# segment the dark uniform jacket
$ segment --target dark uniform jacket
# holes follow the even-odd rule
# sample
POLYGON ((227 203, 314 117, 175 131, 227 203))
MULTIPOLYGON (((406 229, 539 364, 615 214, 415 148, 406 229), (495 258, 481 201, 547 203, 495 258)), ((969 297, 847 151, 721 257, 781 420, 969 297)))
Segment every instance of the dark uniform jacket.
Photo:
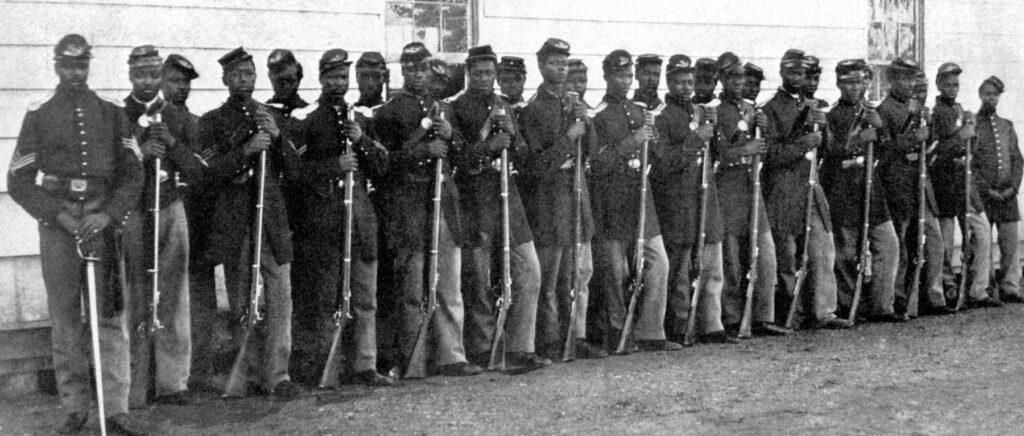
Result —
POLYGON ((1012 122, 1000 117, 995 113, 982 113, 978 115, 977 134, 977 149, 973 157, 977 170, 974 175, 979 192, 984 203, 989 220, 996 223, 1006 223, 1020 220, 1017 196, 1022 177, 1022 157, 1012 122), (995 199, 989 194, 989 190, 1002 191, 1005 196, 1004 200, 995 199))
MULTIPOLYGON (((884 125, 879 134, 882 141, 876 144, 876 153, 879 164, 877 168, 880 178, 883 183, 890 217, 895 221, 903 222, 916 218, 918 206, 919 167, 918 156, 921 147, 913 132, 920 124, 920 117, 909 112, 906 101, 901 101, 891 94, 881 104, 877 110, 884 125)), ((931 182, 928 178, 925 187, 925 195, 927 206, 934 214, 937 210, 931 182)))
MULTIPOLYGON (((935 160, 929 170, 929 175, 933 180, 938 209, 937 216, 941 218, 952 218, 964 213, 964 161, 967 141, 959 138, 959 129, 964 122, 963 111, 959 103, 939 96, 932 112, 930 141, 938 141, 935 160)), ((975 177, 970 188, 971 203, 975 210, 981 212, 985 210, 977 189, 977 181, 975 177)), ((973 163, 974 169, 977 170, 977 164, 973 163)))
MULTIPOLYGON (((604 109, 597 113, 593 121, 597 136, 597 149, 592 152, 590 185, 593 198, 592 208, 596 227, 595 240, 607 240, 632 241, 636 239, 638 226, 641 182, 640 145, 635 142, 631 135, 644 124, 644 109, 624 98, 607 95, 603 99, 604 109)), ((645 227, 644 237, 648 239, 661 235, 652 195, 649 189, 643 200, 646 204, 645 227)), ((657 141, 650 141, 648 163, 652 164, 657 160, 658 150, 657 141)))
MULTIPOLYGON (((694 108, 689 101, 666 95, 666 106, 656 119, 655 124, 660 136, 661 159, 653 164, 650 177, 653 197, 665 243, 693 246, 697 242, 700 216, 701 174, 702 165, 700 149, 704 146, 703 142, 689 126, 693 118, 694 108)), ((721 242, 722 237, 722 226, 715 180, 710 178, 707 195, 707 210, 705 214, 705 243, 721 242)))
MULTIPOLYGON (((459 156, 452 156, 457 166, 455 178, 460 194, 462 217, 467 246, 479 246, 483 241, 483 235, 487 235, 495 245, 500 244, 502 235, 502 213, 500 165, 500 152, 489 151, 486 142, 480 139, 480 133, 497 104, 504 108, 507 114, 515 120, 511 105, 493 93, 483 93, 467 90, 452 103, 451 123, 465 140, 466 144, 459 156)), ((516 178, 510 173, 508 188, 510 240, 513 247, 533 240, 517 187, 516 178)), ((525 146, 521 135, 515 134, 509 151, 510 161, 510 172, 516 167, 517 156, 525 146)))
MULTIPOLYGON (((238 260, 241 247, 246 238, 250 238, 255 220, 255 209, 257 197, 259 154, 245 155, 244 146, 258 131, 253 115, 258 103, 251 99, 245 101, 231 96, 222 106, 203 115, 199 123, 199 143, 201 148, 210 151, 206 181, 216 200, 209 243, 211 248, 208 257, 216 263, 231 265, 238 260)), ((279 175, 294 159, 283 146, 287 141, 281 119, 276 119, 282 135, 274 141, 268 153, 263 212, 264 240, 270 247, 278 264, 290 263, 293 258, 290 229, 279 184, 279 175)))
MULTIPOLYGON (((862 224, 865 193, 866 160, 867 144, 855 137, 864 126, 863 105, 840 100, 827 116, 830 134, 830 140, 823 150, 820 179, 828 200, 834 226, 859 228, 862 224)), ((885 189, 876 165, 873 173, 870 203, 870 225, 875 226, 890 220, 885 195, 885 189)), ((873 149, 873 159, 876 164, 885 157, 885 149, 876 145, 881 142, 876 140, 873 149)))
MULTIPOLYGON (((763 184, 766 204, 773 234, 777 236, 789 235, 798 236, 803 235, 805 228, 805 219, 811 162, 805 158, 806 148, 795 141, 812 130, 803 100, 780 89, 771 100, 767 102, 763 110, 767 118, 767 131, 765 137, 768 147, 768 152, 765 159, 763 184)), ((831 232, 831 223, 827 200, 819 184, 813 188, 814 202, 827 230, 831 232)), ((825 126, 821 128, 824 137, 825 126)))
POLYGON ((180 182, 184 184, 182 189, 189 231, 189 247, 191 255, 189 265, 191 271, 201 271, 208 266, 208 262, 203 262, 209 247, 209 234, 211 229, 216 197, 205 183, 207 163, 206 159, 210 157, 212 150, 203 150, 199 143, 198 130, 199 116, 191 113, 188 107, 169 104, 164 110, 165 114, 173 111, 176 115, 170 118, 165 115, 164 121, 168 124, 171 134, 175 139, 189 137, 190 146, 194 148, 192 153, 199 154, 203 170, 195 174, 180 174, 180 182))
MULTIPOLYGON (((347 139, 342 130, 341 122, 346 119, 349 108, 344 104, 336 109, 323 103, 322 99, 316 103, 292 114, 303 120, 299 134, 292 139, 302 151, 296 170, 289 172, 288 178, 294 188, 293 213, 288 216, 293 226, 295 237, 303 244, 316 244, 341 247, 344 241, 344 182, 347 175, 342 171, 338 158, 345 152, 347 139)), ((367 179, 377 179, 387 172, 387 154, 383 147, 375 144, 364 131, 364 136, 352 148, 357 157, 358 169, 354 172, 353 197, 353 250, 361 259, 369 261, 377 258, 377 246, 378 228, 377 217, 367 191, 367 179)), ((366 126, 370 120, 357 113, 355 117, 360 126, 366 126)))
MULTIPOLYGON (((725 234, 748 238, 750 233, 750 212, 753 195, 753 177, 751 159, 738 156, 733 150, 744 146, 753 136, 755 125, 755 107, 742 99, 726 98, 723 94, 722 101, 717 110, 716 136, 713 140, 713 151, 717 151, 719 165, 716 174, 716 181, 719 205, 725 234), (746 131, 740 130, 742 120, 746 125, 746 131)), ((759 222, 759 232, 766 232, 770 227, 765 218, 759 222)), ((761 208, 767 207, 762 203, 761 208)))
POLYGON ((120 107, 99 97, 91 90, 81 90, 59 85, 53 96, 41 104, 31 106, 24 119, 8 174, 8 186, 11 197, 36 219, 46 226, 59 225, 56 220, 58 213, 67 209, 72 212, 80 208, 87 212, 103 211, 112 218, 112 225, 120 227, 137 204, 143 183, 141 155, 136 142, 131 136, 127 119, 120 107), (42 174, 37 184, 37 171, 42 174))
MULTIPOLYGON (((426 117, 436 103, 447 119, 451 119, 452 111, 448 105, 426 94, 418 96, 402 89, 376 112, 369 135, 377 140, 389 151, 388 173, 376 184, 380 200, 378 211, 384 219, 384 231, 389 249, 417 249, 429 247, 431 238, 435 160, 430 157, 426 145, 432 134, 429 130, 417 142, 408 142, 413 135, 422 133, 421 120, 426 117)), ((451 163, 446 158, 442 190, 442 210, 453 239, 460 246, 464 245, 460 214, 458 189, 451 179, 451 163)), ((448 157, 458 156, 464 142, 455 128, 449 141, 448 157)))
MULTIPOLYGON (((166 147, 164 156, 161 160, 160 203, 161 210, 183 196, 178 187, 178 180, 194 180, 199 178, 205 168, 204 162, 198 154, 198 147, 194 130, 191 125, 193 115, 173 105, 167 104, 160 110, 162 121, 168 125, 168 129, 176 141, 174 147, 166 147)), ((124 110, 137 142, 141 147, 147 136, 148 129, 141 126, 138 121, 147 111, 146 105, 129 95, 124 100, 125 105, 124 110)), ((155 181, 155 159, 145 157, 143 162, 145 179, 143 187, 143 192, 138 208, 142 211, 148 211, 152 209, 155 181)))
POLYGON ((648 110, 653 110, 663 105, 664 103, 659 97, 656 90, 646 90, 637 89, 634 93, 633 97, 631 101, 645 105, 648 110))
MULTIPOLYGON (((566 136, 566 131, 574 122, 572 108, 564 92, 559 94, 545 84, 541 84, 535 96, 520 114, 520 126, 525 142, 525 148, 516 153, 520 176, 517 180, 522 196, 531 231, 538 245, 549 246, 568 246, 573 244, 575 207, 574 174, 574 159, 576 143, 566 136)), ((593 235, 594 227, 586 170, 582 182, 582 216, 581 231, 583 243, 589 243, 593 235)), ((581 137, 583 160, 585 166, 591 150, 596 147, 596 134, 589 121, 586 133, 581 137)))

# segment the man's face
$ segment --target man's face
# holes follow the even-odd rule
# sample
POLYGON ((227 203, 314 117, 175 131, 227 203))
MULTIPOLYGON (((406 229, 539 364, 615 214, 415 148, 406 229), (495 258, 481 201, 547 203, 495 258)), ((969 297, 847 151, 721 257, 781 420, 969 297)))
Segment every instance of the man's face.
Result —
POLYGON ((723 91, 729 95, 742 97, 747 78, 741 75, 731 74, 722 78, 723 91))
POLYGON ((760 90, 762 81, 756 77, 750 76, 745 77, 744 98, 749 100, 756 101, 761 89, 760 90))
POLYGON ((421 62, 417 63, 403 63, 401 69, 405 88, 416 91, 421 91, 425 90, 431 75, 429 64, 426 62, 421 62))
POLYGON ((586 93, 588 81, 586 72, 575 72, 567 76, 566 87, 567 91, 575 92, 582 97, 586 93))
POLYGON ((804 89, 808 96, 813 96, 818 89, 820 82, 821 72, 814 73, 808 74, 806 76, 805 88, 804 89))
POLYGON ((55 71, 61 84, 76 88, 84 88, 87 84, 89 69, 89 60, 77 60, 75 61, 60 61, 55 63, 55 71))
POLYGON ((717 84, 716 79, 709 77, 702 77, 695 80, 695 85, 694 92, 696 97, 712 100, 714 97, 714 91, 717 84))
POLYGON ((661 70, 661 64, 646 64, 636 70, 636 78, 640 89, 651 90, 657 90, 660 84, 661 70))
POLYGON ((553 54, 547 56, 544 60, 538 64, 542 77, 544 82, 555 85, 564 84, 567 78, 568 70, 568 56, 560 54, 553 54))
POLYGON ((861 77, 843 80, 836 82, 841 94, 841 99, 849 103, 857 103, 861 100, 867 88, 867 81, 861 77))
POLYGON ((449 85, 449 79, 447 75, 434 72, 432 72, 429 79, 428 85, 429 93, 436 98, 444 98, 447 96, 449 85))
POLYGON ((375 66, 373 67, 365 67, 356 69, 357 84, 361 95, 380 95, 383 91, 385 72, 375 66))
POLYGON ((898 77, 890 79, 890 93, 901 99, 905 99, 914 97, 914 88, 916 80, 912 77, 898 77))
POLYGON ((164 97, 173 104, 181 106, 185 104, 190 93, 192 80, 183 72, 175 68, 165 68, 163 71, 163 77, 161 87, 164 97))
POLYGON ((502 93, 507 96, 514 97, 518 97, 522 95, 524 91, 525 79, 525 73, 518 71, 502 71, 497 74, 497 80, 502 93))
POLYGON ((129 76, 133 89, 131 94, 141 101, 149 101, 156 97, 161 85, 162 75, 162 66, 148 66, 144 67, 133 67, 129 69, 129 76))
POLYGON ((984 83, 979 90, 979 98, 981 99, 983 107, 993 110, 996 108, 999 102, 1000 94, 994 85, 988 83, 984 83))
POLYGON ((469 65, 468 76, 468 88, 474 91, 485 93, 491 93, 493 90, 496 74, 495 62, 490 60, 476 61, 469 65))
POLYGON ((250 61, 237 63, 222 75, 222 81, 227 88, 231 96, 242 98, 250 98, 253 92, 255 83, 257 77, 254 64, 250 61))
POLYGON ((923 78, 917 78, 914 83, 913 92, 913 97, 918 100, 923 102, 927 101, 928 91, 929 89, 927 80, 923 78))
POLYGON ((958 94, 960 85, 959 82, 959 76, 954 74, 945 74, 937 80, 937 86, 941 96, 953 100, 955 100, 958 94))
POLYGON ((673 74, 667 76, 667 85, 669 94, 677 97, 690 98, 694 92, 696 84, 693 72, 682 72, 673 74))
POLYGON ((320 75, 320 83, 322 87, 322 93, 334 102, 342 101, 349 88, 349 66, 343 65, 329 69, 320 75))
POLYGON ((281 98, 290 98, 296 95, 298 89, 300 84, 299 69, 298 65, 291 65, 276 73, 272 73, 269 77, 274 91, 274 95, 281 98))
POLYGON ((632 84, 634 77, 633 69, 629 67, 624 68, 618 68, 609 72, 604 75, 607 85, 607 93, 610 95, 625 98, 632 84))
POLYGON ((780 74, 783 80, 784 87, 790 92, 796 92, 804 90, 807 82, 805 71, 801 68, 788 68, 780 71, 780 74))

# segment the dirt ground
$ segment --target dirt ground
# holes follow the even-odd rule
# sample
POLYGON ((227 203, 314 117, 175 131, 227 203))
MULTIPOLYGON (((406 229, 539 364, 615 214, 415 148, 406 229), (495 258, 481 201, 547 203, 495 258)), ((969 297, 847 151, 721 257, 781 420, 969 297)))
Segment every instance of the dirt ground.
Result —
MULTIPOLYGON (((199 407, 155 406, 138 413, 161 434, 341 435, 346 434, 666 434, 735 435, 849 434, 952 435, 1024 434, 1024 304, 998 309, 979 309, 943 317, 928 317, 901 324, 859 326, 849 331, 805 331, 786 338, 756 338, 737 345, 700 345, 677 352, 644 353, 556 365, 548 369, 517 376, 490 373, 470 378, 437 377, 389 388, 343 387, 339 392, 313 393, 291 402, 277 402, 261 397, 226 402, 208 393, 199 407)), ((39 395, 0 400, 0 435, 49 434, 65 417, 55 396, 39 395)))

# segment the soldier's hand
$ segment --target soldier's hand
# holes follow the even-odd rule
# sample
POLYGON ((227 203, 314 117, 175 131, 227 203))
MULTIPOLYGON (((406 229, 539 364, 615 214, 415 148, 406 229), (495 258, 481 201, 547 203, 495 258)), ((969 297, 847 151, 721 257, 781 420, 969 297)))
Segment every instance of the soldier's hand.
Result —
POLYGON ((69 234, 76 235, 78 231, 81 226, 81 222, 73 217, 65 211, 60 211, 56 217, 57 221, 69 234))
POLYGON ((85 215, 81 221, 81 224, 78 230, 77 235, 84 238, 100 232, 106 228, 111 223, 111 217, 104 212, 95 212, 85 215))
POLYGON ((761 129, 762 133, 767 130, 767 116, 763 112, 759 111, 755 114, 754 121, 756 126, 761 129))
POLYGON ((711 124, 701 124, 695 132, 698 137, 704 142, 708 142, 714 135, 714 126, 711 124))
POLYGON ((145 158, 163 158, 165 153, 165 149, 163 145, 160 141, 151 138, 143 143, 141 147, 141 152, 145 158))
POLYGON ((452 135, 452 128, 450 123, 444 118, 439 115, 435 115, 432 120, 435 133, 438 137, 444 140, 449 140, 452 135))
POLYGON ((162 122, 160 123, 155 123, 150 125, 147 131, 147 139, 154 139, 162 142, 165 146, 170 147, 174 145, 176 141, 170 133, 168 125, 162 122))
POLYGON ((440 158, 444 158, 448 150, 448 143, 440 139, 436 139, 427 143, 427 149, 429 154, 433 157, 440 158))
POLYGON ((817 124, 819 127, 827 125, 827 120, 824 112, 816 109, 811 109, 809 113, 809 121, 813 124, 817 124))
POLYGON ((869 128, 864 129, 858 134, 860 141, 865 142, 871 142, 877 140, 877 132, 876 128, 872 127, 867 127, 869 128))
POLYGON ((487 146, 489 151, 494 152, 498 152, 509 147, 511 143, 511 138, 509 134, 503 131, 491 136, 487 141, 487 146))
POLYGON ((882 120, 876 109, 866 109, 864 118, 872 127, 877 128, 882 128, 884 125, 882 120))
POLYGON ((259 128, 263 131, 269 134, 271 138, 276 138, 280 136, 280 131, 273 116, 269 113, 265 107, 261 106, 256 110, 254 117, 259 128))
POLYGON ((653 135, 653 130, 651 126, 645 124, 634 132, 633 136, 634 140, 638 145, 648 140, 652 139, 653 135))
POLYGON ((349 153, 347 154, 343 154, 338 157, 338 161, 343 172, 353 172, 358 170, 358 163, 355 153, 349 153))
POLYGON ((1000 192, 1001 196, 1004 200, 1012 198, 1015 194, 1014 192, 1014 188, 1010 187, 1012 188, 1007 188, 1001 191, 1000 192))
POLYGON ((767 145, 766 141, 762 138, 752 138, 741 148, 740 153, 741 156, 748 156, 767 152, 767 145))
POLYGON ((706 124, 717 124, 717 108, 705 106, 701 106, 701 110, 702 122, 706 124))
POLYGON ((360 125, 357 122, 345 119, 343 122, 343 132, 353 143, 357 143, 361 140, 363 136, 363 132, 360 125))
POLYGON ((915 140, 918 142, 925 141, 928 139, 929 135, 929 130, 927 127, 923 127, 917 129, 914 136, 915 136, 915 140))
POLYGON ((647 110, 644 114, 644 124, 650 126, 654 126, 655 124, 655 114, 647 110))
POLYGON ((820 144, 822 140, 822 136, 820 132, 814 132, 805 135, 799 138, 798 142, 802 143, 805 149, 809 150, 816 147, 820 144))
POLYGON ((965 140, 971 138, 975 136, 975 126, 971 123, 965 123, 959 130, 958 134, 959 138, 965 140))
POLYGON ((245 154, 249 156, 268 150, 271 142, 270 134, 266 132, 259 132, 251 138, 246 144, 244 150, 245 154))
POLYGON ((492 114, 491 118, 491 122, 496 125, 497 125, 499 129, 510 134, 515 133, 515 127, 512 121, 512 118, 507 114, 492 114))
POLYGON ((583 136, 586 132, 586 124, 582 121, 578 121, 569 127, 566 134, 571 140, 575 140, 583 136))
POLYGON ((989 196, 997 200, 1001 201, 1005 199, 1005 198, 999 190, 991 189, 989 189, 988 192, 989 196))
POLYGON ((572 112, 575 119, 580 120, 586 120, 588 117, 588 108, 582 101, 578 101, 578 100, 573 103, 572 112))

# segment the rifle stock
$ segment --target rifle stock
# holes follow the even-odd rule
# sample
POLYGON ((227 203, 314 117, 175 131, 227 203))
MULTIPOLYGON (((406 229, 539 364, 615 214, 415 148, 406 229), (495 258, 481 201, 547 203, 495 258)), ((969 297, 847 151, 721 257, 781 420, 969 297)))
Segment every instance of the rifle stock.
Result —
MULTIPOLYGON (((808 187, 805 208, 805 224, 800 265, 796 273, 796 278, 793 290, 791 294, 791 300, 785 324, 785 328, 794 328, 796 313, 800 303, 801 294, 807 274, 810 243, 811 223, 814 205, 814 193, 817 182, 817 146, 809 152, 810 169, 808 180, 808 187)), ((814 132, 818 132, 820 127, 816 122, 813 126, 814 132)))
POLYGON ((437 157, 435 167, 435 176, 432 202, 433 206, 433 214, 431 242, 428 264, 428 285, 427 300, 420 320, 420 324, 414 345, 409 357, 405 373, 405 378, 424 378, 427 374, 427 346, 430 324, 437 306, 436 296, 438 283, 438 271, 439 237, 441 214, 441 203, 444 159, 437 157))
POLYGON ((958 294, 955 309, 959 311, 965 307, 966 303, 966 292, 969 268, 968 261, 973 259, 974 254, 970 248, 971 240, 973 236, 973 232, 971 227, 968 222, 969 210, 971 201, 970 190, 972 182, 972 156, 973 138, 967 140, 965 159, 964 184, 964 213, 961 225, 963 229, 963 237, 961 247, 961 275, 958 285, 958 294))
POLYGON ((850 323, 854 323, 862 294, 868 262, 870 258, 869 242, 871 194, 873 183, 873 176, 874 158, 873 156, 874 142, 868 142, 865 159, 865 193, 863 211, 862 226, 859 244, 859 258, 857 264, 857 279, 856 279, 849 312, 847 319, 850 323))
POLYGON ((701 163, 700 209, 698 225, 698 240, 693 249, 695 253, 693 261, 697 271, 696 276, 691 283, 691 297, 684 334, 683 345, 689 346, 695 344, 697 337, 696 321, 703 279, 703 252, 706 239, 706 218, 711 161, 710 148, 710 143, 706 141, 702 152, 701 163))
POLYGON ((645 140, 642 145, 640 155, 640 176, 641 180, 636 243, 633 264, 633 275, 630 287, 630 300, 627 308, 626 315, 616 348, 616 354, 622 354, 626 352, 626 345, 632 334, 636 309, 639 303, 639 299, 644 290, 644 255, 646 208, 646 200, 648 188, 648 167, 649 141, 645 140))
MULTIPOLYGON (((742 338, 752 338, 752 309, 755 288, 759 272, 758 260, 759 256, 759 217, 761 190, 760 176, 762 167, 760 154, 755 154, 752 158, 751 165, 752 191, 751 208, 749 220, 750 234, 749 238, 750 250, 750 261, 747 277, 747 284, 743 311, 737 337, 742 338)), ((763 136, 760 128, 755 128, 755 137, 759 139, 763 136)))
MULTIPOLYGON (((496 320, 495 331, 491 345, 488 369, 497 370, 504 368, 505 354, 506 349, 504 340, 506 319, 512 303, 510 252, 511 248, 510 231, 509 196, 509 154, 507 149, 502 149, 501 154, 501 166, 500 195, 502 203, 502 271, 501 295, 497 303, 498 315, 496 320)), ((500 114, 504 115, 504 109, 499 109, 500 114)))
MULTIPOLYGON (((573 360, 575 352, 575 344, 576 334, 575 327, 577 320, 577 301, 578 295, 582 288, 581 276, 582 262, 582 227, 583 211, 582 206, 583 198, 582 194, 583 184, 583 161, 582 138, 577 138, 575 142, 576 150, 573 165, 574 170, 573 185, 574 201, 573 224, 574 228, 573 241, 573 257, 574 267, 572 273, 569 300, 569 316, 567 326, 566 337, 563 348, 562 361, 567 362, 573 360)), ((578 94, 570 93, 570 97, 578 102, 578 94)))

